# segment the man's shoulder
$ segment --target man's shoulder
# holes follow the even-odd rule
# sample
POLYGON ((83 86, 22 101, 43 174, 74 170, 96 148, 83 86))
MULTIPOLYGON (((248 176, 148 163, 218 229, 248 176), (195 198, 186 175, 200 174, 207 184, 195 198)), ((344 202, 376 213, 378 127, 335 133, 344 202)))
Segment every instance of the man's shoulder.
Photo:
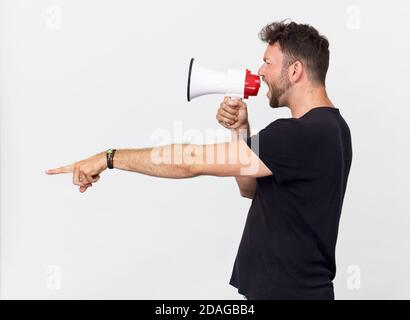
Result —
POLYGON ((288 132, 288 131, 292 132, 299 131, 303 126, 294 118, 278 118, 270 123, 263 129, 261 130, 268 132, 288 132))
POLYGON ((293 118, 279 118, 269 123, 265 128, 265 129, 272 128, 277 128, 284 127, 293 126, 297 125, 297 119, 293 118))

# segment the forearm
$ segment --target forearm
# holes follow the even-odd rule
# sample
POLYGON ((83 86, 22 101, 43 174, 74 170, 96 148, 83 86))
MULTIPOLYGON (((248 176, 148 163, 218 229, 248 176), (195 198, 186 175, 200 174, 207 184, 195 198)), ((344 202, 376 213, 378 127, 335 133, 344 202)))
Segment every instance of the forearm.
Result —
MULTIPOLYGON (((235 177, 237 183, 240 191, 241 196, 249 198, 253 198, 256 188, 256 178, 252 177, 248 177, 244 176, 245 177, 235 177)), ((245 139, 249 137, 250 137, 250 129, 249 122, 244 128, 238 129, 231 129, 231 133, 232 141, 234 141, 240 139, 244 140, 245 139)))
POLYGON ((191 165, 195 156, 197 145, 181 144, 173 144, 154 148, 132 149, 118 149, 115 154, 113 164, 115 169, 130 171, 158 177, 173 178, 187 178, 196 176, 197 174, 192 171, 191 165))

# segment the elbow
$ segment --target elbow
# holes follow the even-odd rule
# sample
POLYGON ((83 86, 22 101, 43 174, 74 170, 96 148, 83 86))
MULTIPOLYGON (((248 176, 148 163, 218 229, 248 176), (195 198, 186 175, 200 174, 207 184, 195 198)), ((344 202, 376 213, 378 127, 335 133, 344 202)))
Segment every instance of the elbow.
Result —
POLYGON ((201 166, 196 164, 190 164, 192 165, 188 165, 187 172, 188 170, 188 174, 190 177, 194 177, 202 175, 202 172, 203 170, 201 166))
POLYGON ((248 190, 240 190, 240 195, 245 198, 253 199, 254 195, 254 192, 252 192, 248 190))

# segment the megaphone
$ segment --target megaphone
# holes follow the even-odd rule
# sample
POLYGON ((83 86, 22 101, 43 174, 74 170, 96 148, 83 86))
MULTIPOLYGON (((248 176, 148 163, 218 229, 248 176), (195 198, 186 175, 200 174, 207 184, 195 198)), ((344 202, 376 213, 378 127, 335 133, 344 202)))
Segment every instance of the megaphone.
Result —
POLYGON ((203 95, 212 94, 224 94, 232 98, 243 98, 247 99, 250 96, 257 96, 260 86, 260 79, 258 75, 251 74, 250 70, 246 69, 242 70, 235 70, 231 69, 227 71, 217 71, 205 68, 194 62, 194 57, 190 60, 187 88, 187 100, 190 101, 195 98, 203 95))

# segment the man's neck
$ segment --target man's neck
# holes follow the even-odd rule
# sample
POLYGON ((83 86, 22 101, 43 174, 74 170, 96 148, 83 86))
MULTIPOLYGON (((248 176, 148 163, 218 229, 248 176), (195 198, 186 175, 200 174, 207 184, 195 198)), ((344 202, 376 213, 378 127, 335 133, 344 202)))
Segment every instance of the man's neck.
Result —
POLYGON ((307 88, 297 95, 295 95, 293 101, 289 101, 289 106, 293 118, 299 118, 312 109, 318 107, 326 106, 331 107, 335 107, 329 98, 328 98, 325 87, 320 86, 318 87, 311 87, 307 88))

